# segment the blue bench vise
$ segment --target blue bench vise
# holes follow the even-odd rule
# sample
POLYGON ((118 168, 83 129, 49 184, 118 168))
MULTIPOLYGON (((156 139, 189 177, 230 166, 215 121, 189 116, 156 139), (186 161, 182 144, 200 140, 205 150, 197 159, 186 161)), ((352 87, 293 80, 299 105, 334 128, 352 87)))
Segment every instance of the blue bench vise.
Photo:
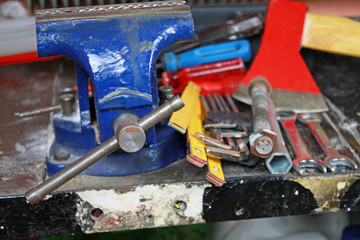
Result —
MULTIPOLYGON (((165 1, 161 2, 137 3, 113 5, 67 8, 42 10, 35 12, 38 50, 39 57, 52 56, 67 56, 75 61, 78 92, 78 103, 75 111, 68 116, 61 112, 53 114, 53 124, 55 136, 49 151, 47 162, 48 175, 53 175, 96 147, 114 136, 113 124, 116 117, 124 113, 132 113, 141 118, 158 107, 158 93, 155 63, 160 52, 173 43, 181 41, 188 41, 193 39, 194 24, 189 8, 184 1, 165 1), (90 111, 88 84, 93 85, 93 98, 95 111, 90 111), (62 152, 69 153, 58 157, 62 152)), ((164 121, 147 130, 145 147, 136 153, 127 153, 123 151, 116 151, 83 172, 83 174, 101 176, 119 176, 137 174, 151 171, 162 168, 186 156, 186 145, 183 137, 167 126, 164 121)))

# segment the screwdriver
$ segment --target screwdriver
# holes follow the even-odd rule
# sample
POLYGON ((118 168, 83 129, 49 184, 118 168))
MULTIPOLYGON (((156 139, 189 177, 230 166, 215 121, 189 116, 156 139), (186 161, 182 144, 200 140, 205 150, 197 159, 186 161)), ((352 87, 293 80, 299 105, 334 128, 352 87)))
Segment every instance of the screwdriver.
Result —
POLYGON ((230 19, 227 21, 219 25, 209 29, 199 35, 195 35, 195 42, 189 43, 185 45, 172 51, 176 54, 192 49, 196 47, 211 44, 228 41, 232 41, 247 38, 261 33, 263 29, 263 19, 262 15, 258 12, 252 13, 230 19))
POLYGON ((171 52, 165 53, 162 59, 162 63, 164 68, 167 72, 176 72, 180 69, 188 67, 194 66, 221 61, 237 58, 241 58, 245 61, 249 61, 251 58, 251 48, 249 40, 242 39, 240 40, 222 43, 204 46, 199 47, 176 55, 171 52))
POLYGON ((167 85, 173 87, 174 94, 180 94, 185 88, 188 82, 191 81, 195 83, 201 87, 201 94, 206 95, 213 92, 218 92, 224 95, 227 93, 233 94, 238 87, 239 83, 246 73, 247 72, 245 66, 244 62, 241 58, 237 58, 224 61, 200 65, 181 69, 176 73, 162 72, 161 77, 161 84, 166 86, 167 85))

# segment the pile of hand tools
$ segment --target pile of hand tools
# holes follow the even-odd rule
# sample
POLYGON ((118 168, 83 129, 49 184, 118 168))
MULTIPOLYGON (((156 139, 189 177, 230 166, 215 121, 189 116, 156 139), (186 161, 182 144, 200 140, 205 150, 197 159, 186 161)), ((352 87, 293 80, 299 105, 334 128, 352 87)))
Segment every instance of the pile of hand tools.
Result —
POLYGON ((250 84, 251 94, 253 99, 252 112, 252 122, 248 111, 240 112, 238 108, 239 103, 235 103, 229 94, 222 95, 216 92, 212 94, 200 95, 195 112, 191 116, 187 132, 189 148, 187 160, 198 167, 206 167, 207 179, 216 185, 220 186, 226 181, 221 164, 223 160, 243 165, 247 167, 255 167, 263 158, 269 172, 273 174, 286 174, 293 168, 294 172, 302 175, 332 172, 354 171, 358 169, 358 162, 338 152, 331 142, 321 124, 326 121, 337 134, 339 138, 343 137, 327 114, 309 113, 297 114, 292 111, 281 111, 276 113, 275 108, 269 96, 270 90, 269 86, 265 79, 257 78, 250 84), (298 129, 299 124, 308 129, 319 148, 323 153, 324 157, 318 157, 311 150, 298 129), (221 176, 221 181, 215 177, 211 177, 214 170, 221 176), (215 160, 217 167, 211 167, 215 160))
MULTIPOLYGON (((220 161, 230 161, 253 168, 262 158, 269 172, 273 174, 286 174, 294 168, 294 172, 302 175, 332 172, 353 171, 358 169, 358 163, 350 157, 338 152, 322 125, 327 123, 341 141, 348 144, 329 116, 325 113, 328 109, 318 88, 299 52, 300 46, 311 47, 305 43, 304 36, 308 36, 309 28, 302 29, 309 18, 317 19, 321 16, 306 13, 306 4, 294 2, 273 0, 269 4, 265 21, 265 27, 260 48, 248 73, 243 61, 249 61, 250 57, 247 51, 247 41, 238 40, 242 35, 246 37, 262 32, 262 27, 258 25, 254 31, 242 34, 237 31, 235 39, 219 37, 230 29, 235 29, 242 21, 262 24, 262 18, 258 13, 250 14, 238 19, 229 21, 198 36, 197 41, 179 48, 172 53, 168 53, 162 58, 165 70, 162 74, 161 85, 172 86, 174 93, 181 93, 191 80, 201 88, 200 93, 201 107, 197 106, 192 116, 187 134, 188 142, 188 161, 199 167, 207 166, 207 179, 216 185, 221 186, 225 181, 220 161), (240 112, 238 107, 245 104, 251 104, 251 111, 240 112), (304 137, 298 127, 299 124, 311 134, 304 137), (206 44, 227 40, 237 41, 212 45, 206 44), (296 17, 297 21, 291 26, 283 19, 290 20, 296 17), (322 154, 321 156, 314 154, 311 149, 315 146, 322 154), (306 137, 312 139, 313 146, 309 146, 309 141, 306 137), (239 43, 242 47, 234 47, 239 43), (233 97, 239 101, 235 103, 233 97)), ((355 128, 355 135, 359 135, 355 128)), ((343 126, 343 130, 349 129, 343 126)), ((333 52, 332 48, 327 50, 333 52)))

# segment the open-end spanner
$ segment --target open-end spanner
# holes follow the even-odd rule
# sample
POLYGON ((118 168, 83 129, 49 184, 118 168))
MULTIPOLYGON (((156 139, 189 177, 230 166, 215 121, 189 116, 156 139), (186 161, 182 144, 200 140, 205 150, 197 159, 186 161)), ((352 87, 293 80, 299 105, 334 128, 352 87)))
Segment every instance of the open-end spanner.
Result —
POLYGON ((295 112, 290 111, 286 112, 281 112, 278 114, 280 119, 289 138, 294 151, 295 151, 296 157, 293 161, 293 166, 296 171, 301 174, 306 174, 306 169, 308 168, 317 169, 321 172, 326 173, 327 169, 323 161, 319 159, 311 157, 305 146, 305 145, 298 131, 295 123, 297 116, 295 112))
POLYGON ((320 124, 321 122, 321 118, 319 114, 299 114, 299 119, 308 126, 312 133, 324 152, 326 156, 323 161, 328 168, 333 172, 337 171, 336 166, 344 166, 354 170, 358 169, 358 165, 351 159, 338 153, 331 143, 328 137, 322 128, 320 124))

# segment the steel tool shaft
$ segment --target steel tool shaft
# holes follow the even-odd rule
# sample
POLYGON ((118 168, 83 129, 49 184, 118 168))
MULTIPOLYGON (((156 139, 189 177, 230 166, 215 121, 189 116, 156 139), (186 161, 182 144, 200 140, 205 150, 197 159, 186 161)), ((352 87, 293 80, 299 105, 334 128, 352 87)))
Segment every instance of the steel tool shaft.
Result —
POLYGON ((27 112, 17 112, 13 115, 18 118, 23 118, 35 116, 43 114, 57 111, 62 110, 62 114, 65 116, 69 116, 74 112, 74 108, 75 98, 73 94, 62 94, 59 99, 61 104, 52 106, 35 109, 27 112))
POLYGON ((290 155, 287 150, 285 144, 281 131, 281 130, 276 117, 276 113, 274 105, 270 98, 268 100, 269 112, 269 116, 271 127, 276 134, 276 147, 274 151, 269 157, 265 159, 265 163, 269 171, 273 174, 285 174, 289 172, 292 167, 292 161, 290 155))
POLYGON ((270 93, 270 89, 268 85, 261 81, 257 81, 257 79, 254 79, 250 92, 252 99, 252 106, 253 122, 253 126, 254 132, 259 132, 264 129, 269 130, 271 130, 270 119, 269 120, 268 100, 270 93))
POLYGON ((253 134, 249 138, 251 151, 253 154, 263 158, 268 157, 273 153, 276 148, 276 133, 272 129, 270 121, 275 119, 270 119, 269 103, 271 87, 270 86, 265 79, 261 77, 257 77, 252 80, 249 86, 249 93, 251 97, 252 101, 253 134))
POLYGON ((52 112, 57 111, 61 109, 61 105, 57 105, 48 107, 40 108, 26 112, 17 112, 13 115, 18 118, 23 118, 35 116, 43 114, 52 112))
MULTIPOLYGON (((85 155, 74 162, 64 169, 48 179, 39 185, 31 189, 25 193, 25 197, 29 203, 34 204, 38 202, 48 194, 52 192, 65 183, 106 156, 117 150, 121 147, 121 143, 118 141, 116 136, 114 136, 108 140, 97 147, 85 155)), ((182 108, 184 105, 180 97, 175 95, 174 97, 147 115, 142 118, 136 123, 134 127, 140 127, 144 132, 152 126, 161 121, 170 115, 174 112, 182 108)), ((118 129, 115 125, 113 129, 118 129)))

